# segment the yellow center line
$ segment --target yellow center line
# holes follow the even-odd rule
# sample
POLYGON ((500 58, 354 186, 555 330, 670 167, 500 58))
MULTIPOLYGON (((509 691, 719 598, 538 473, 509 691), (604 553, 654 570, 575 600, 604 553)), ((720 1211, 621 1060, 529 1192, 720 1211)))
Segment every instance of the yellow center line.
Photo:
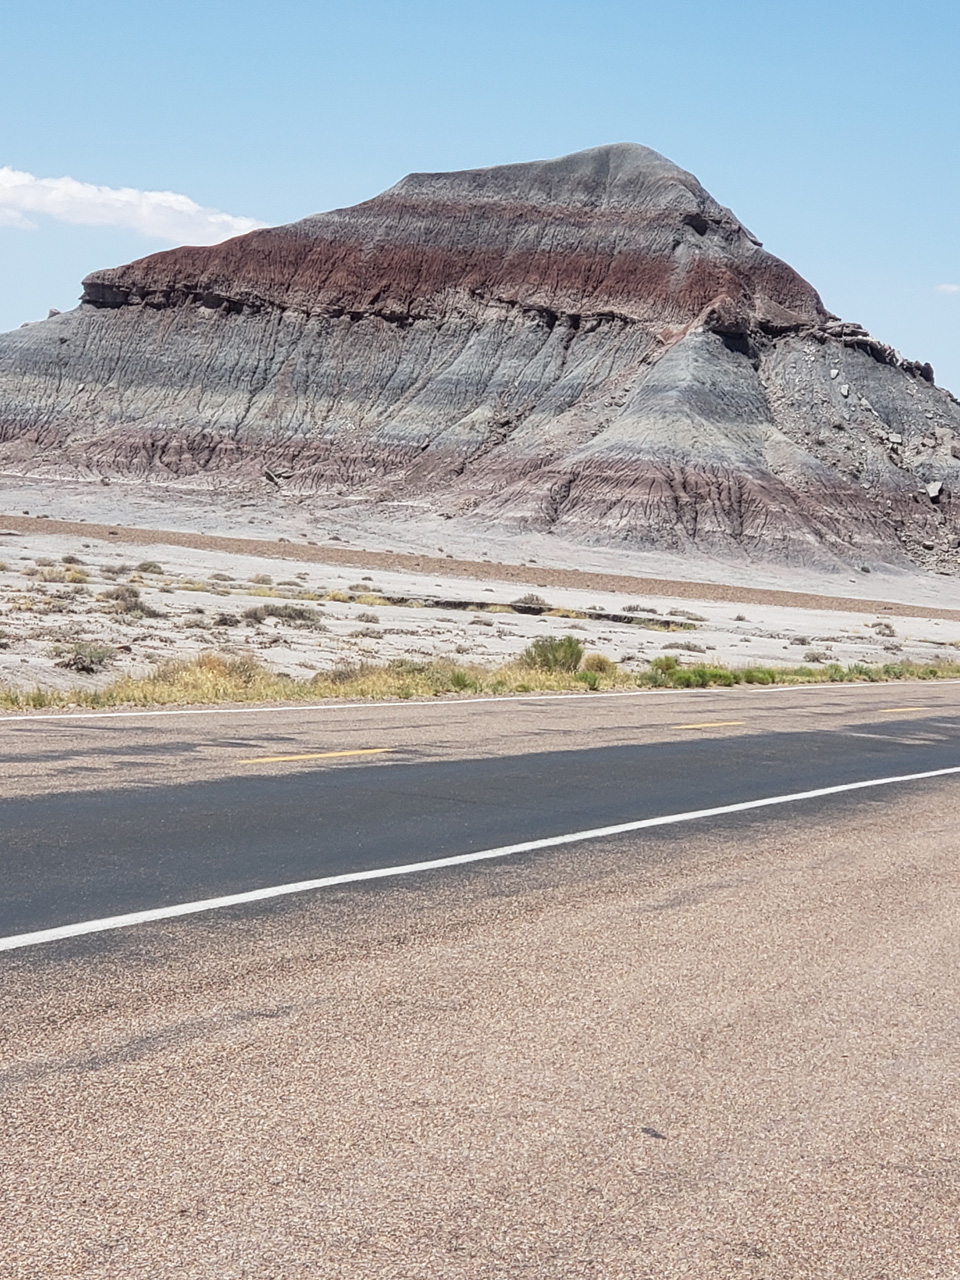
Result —
POLYGON ((890 713, 905 712, 924 711, 932 708, 912 706, 914 707, 911 707, 880 708, 880 712, 890 713))
POLYGON ((726 722, 707 722, 691 724, 675 725, 671 727, 678 730, 685 730, 704 729, 708 728, 738 726, 745 724, 745 721, 730 721, 726 722))
POLYGON ((390 748, 375 748, 296 754, 254 757, 242 759, 237 762, 243 764, 282 762, 380 754, 390 751, 390 748))

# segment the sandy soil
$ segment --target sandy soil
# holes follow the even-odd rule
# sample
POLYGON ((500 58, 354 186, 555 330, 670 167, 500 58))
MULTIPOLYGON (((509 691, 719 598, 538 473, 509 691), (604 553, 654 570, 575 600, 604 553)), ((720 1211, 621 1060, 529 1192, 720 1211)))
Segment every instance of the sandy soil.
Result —
MULTIPOLYGON (((458 563, 459 574, 445 573, 442 560, 417 570, 416 559, 354 552, 358 565, 337 564, 337 549, 289 547, 286 543, 193 536, 199 546, 171 545, 152 532, 0 516, 0 681, 20 688, 95 686, 126 672, 140 675, 170 656, 188 658, 206 650, 255 654, 273 670, 302 678, 346 663, 445 658, 492 667, 515 657, 537 636, 577 633, 587 647, 637 671, 659 653, 732 665, 923 660, 960 657, 960 612, 932 611, 921 606, 799 596, 724 586, 723 599, 710 599, 706 589, 640 596, 626 594, 632 580, 556 571, 529 581, 533 572, 516 567, 458 563), (112 656, 99 673, 85 674, 63 665, 76 643, 107 649, 112 656), (309 618, 249 617, 251 610, 302 604, 309 618), (111 593, 133 587, 146 611, 125 611, 111 593), (566 611, 579 617, 517 612, 509 606, 532 598, 535 607, 566 611)), ((662 593, 673 589, 663 580, 653 586, 662 593)))
POLYGON ((303 1278, 674 1280, 680 1277, 863 1280, 949 1280, 960 1272, 957 1038, 947 1012, 960 1001, 954 943, 960 918, 957 786, 924 784, 901 801, 846 799, 802 820, 759 820, 577 850, 373 890, 337 891, 235 918, 220 915, 117 935, 112 946, 80 944, 5 957, 0 1000, 0 1232, 2 1280, 303 1278))
MULTIPOLYGON (((548 585, 578 585, 548 576, 552 572, 668 580, 682 597, 710 588, 796 592, 828 598, 847 597, 856 602, 872 600, 960 610, 960 576, 917 572, 862 573, 853 562, 848 573, 830 573, 808 567, 715 557, 701 552, 670 553, 574 543, 552 535, 446 521, 411 504, 405 515, 395 512, 389 519, 372 505, 326 495, 314 501, 286 493, 263 481, 242 490, 227 485, 199 490, 135 481, 103 484, 42 480, 0 473, 0 512, 136 528, 275 542, 286 537, 306 559, 314 543, 326 555, 354 557, 358 552, 412 556, 430 570, 437 560, 465 561, 473 574, 484 573, 483 561, 511 580, 548 585)), ((457 565, 451 562, 446 571, 456 577, 457 565)), ((645 590, 621 585, 612 590, 645 590)), ((733 599, 727 593, 712 598, 733 599)), ((407 560, 399 567, 414 568, 407 560)), ((373 560, 375 567, 391 567, 373 560)))

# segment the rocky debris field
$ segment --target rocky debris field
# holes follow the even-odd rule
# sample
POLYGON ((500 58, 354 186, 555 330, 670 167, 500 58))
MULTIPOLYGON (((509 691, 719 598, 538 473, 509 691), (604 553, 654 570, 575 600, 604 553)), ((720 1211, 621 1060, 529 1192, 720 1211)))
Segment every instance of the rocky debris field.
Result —
POLYGON ((604 655, 628 671, 641 670, 655 657, 670 653, 682 662, 708 661, 733 666, 949 660, 960 651, 960 620, 755 604, 740 608, 728 601, 691 601, 689 596, 629 598, 608 591, 565 588, 525 590, 515 582, 362 569, 171 546, 146 547, 113 539, 4 531, 0 520, 0 683, 15 688, 96 688, 124 674, 139 676, 172 658, 190 659, 204 652, 256 655, 270 671, 300 678, 348 665, 448 659, 491 668, 515 658, 540 637, 574 634, 588 651, 604 655))

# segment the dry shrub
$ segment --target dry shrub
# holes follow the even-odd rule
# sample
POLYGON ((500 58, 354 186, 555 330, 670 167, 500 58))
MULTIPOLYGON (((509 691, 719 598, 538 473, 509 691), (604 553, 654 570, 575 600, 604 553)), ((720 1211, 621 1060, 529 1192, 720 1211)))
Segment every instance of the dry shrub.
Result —
POLYGON ((113 612, 135 618, 157 618, 165 616, 141 599, 139 589, 135 586, 128 584, 123 584, 107 590, 100 597, 111 604, 113 612))
POLYGON ((618 664, 601 653, 593 652, 587 654, 582 660, 582 669, 589 672, 593 672, 603 676, 610 676, 615 675, 618 669, 618 664))
POLYGON ((249 608, 244 611, 243 617, 249 624, 258 625, 268 617, 294 625, 318 628, 322 625, 320 617, 315 609, 308 606, 289 603, 279 604, 270 603, 249 608))

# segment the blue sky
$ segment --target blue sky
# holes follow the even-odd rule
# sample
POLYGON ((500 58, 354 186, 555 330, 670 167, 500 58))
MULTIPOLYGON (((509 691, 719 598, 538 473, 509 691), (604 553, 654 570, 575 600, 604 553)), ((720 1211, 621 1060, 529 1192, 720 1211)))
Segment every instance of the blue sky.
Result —
POLYGON ((938 381, 960 394, 960 150, 960 7, 954 3, 765 3, 524 0, 440 4, 435 0, 233 1, 39 0, 5 9, 0 87, 0 165, 16 172, 0 183, 0 329, 74 305, 84 273, 181 242, 251 225, 221 221, 211 232, 211 211, 272 224, 368 198, 410 171, 460 168, 553 156, 606 142, 629 140, 652 146, 691 171, 774 251, 811 280, 831 309, 935 367, 938 381), (129 192, 124 197, 46 182, 63 178, 129 192), (159 191, 185 197, 176 205, 139 195, 159 191), (66 220, 100 218, 99 226, 66 220))

